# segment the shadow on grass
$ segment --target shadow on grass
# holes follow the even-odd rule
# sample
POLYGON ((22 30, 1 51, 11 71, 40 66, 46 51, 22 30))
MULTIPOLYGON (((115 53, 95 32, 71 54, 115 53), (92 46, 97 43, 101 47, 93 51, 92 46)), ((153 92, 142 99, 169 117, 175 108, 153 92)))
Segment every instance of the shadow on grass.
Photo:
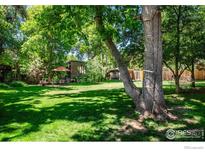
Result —
MULTIPOLYGON (((93 141, 98 140, 111 140, 134 141, 148 141, 152 140, 169 141, 165 135, 167 130, 171 128, 171 125, 175 125, 177 129, 183 130, 194 129, 204 129, 205 123, 205 95, 195 95, 185 94, 181 96, 185 98, 181 100, 168 99, 166 100, 169 108, 173 109, 172 113, 177 115, 180 118, 176 121, 171 120, 164 122, 155 121, 152 119, 148 119, 144 121, 144 125, 148 130, 147 132, 143 132, 135 130, 130 134, 122 133, 117 129, 112 129, 108 126, 104 125, 99 121, 93 124, 93 127, 98 129, 94 132, 86 131, 81 131, 73 136, 74 139, 81 140, 93 141), (184 107, 188 107, 184 110, 177 109, 180 107, 184 107), (158 127, 163 127, 163 129, 158 129, 158 127)), ((107 96, 107 99, 111 100, 116 97, 120 99, 120 92, 117 90, 112 90, 112 96, 108 91, 102 90, 100 91, 88 91, 70 95, 70 97, 89 97, 91 98, 96 97, 107 96)), ((183 136, 180 138, 174 140, 177 141, 200 141, 204 138, 183 138, 183 136)), ((134 112, 134 107, 130 112, 130 114, 122 113, 126 118, 137 119, 132 113, 134 112)), ((165 91, 170 94, 173 94, 174 89, 166 89, 165 91)), ((127 111, 125 107, 120 106, 116 106, 119 110, 127 111)), ((119 99, 117 100, 113 100, 119 102, 123 100, 119 99)), ((120 113, 114 113, 117 115, 121 115, 120 113)), ((122 127, 122 123, 118 123, 121 125, 122 127)), ((106 111, 103 112, 106 113, 106 111)))
MULTIPOLYGON (((167 99, 167 103, 170 108, 173 109, 173 113, 179 115, 180 119, 176 121, 168 121, 164 123, 148 119, 144 122, 144 126, 149 130, 143 133, 138 131, 135 131, 130 134, 119 132, 119 128, 122 127, 124 119, 136 119, 137 116, 134 111, 134 106, 131 100, 124 94, 124 89, 102 90, 83 91, 78 93, 69 94, 61 94, 49 95, 50 98, 60 98, 64 97, 77 98, 77 101, 65 102, 51 106, 51 107, 36 108, 32 104, 16 103, 22 100, 29 100, 31 96, 41 96, 43 93, 57 88, 49 87, 44 87, 32 86, 30 87, 18 88, 17 92, 5 93, 0 93, 1 97, 0 108, 0 133, 12 132, 17 130, 14 128, 8 127, 9 124, 14 123, 30 123, 29 127, 23 128, 22 132, 19 134, 2 138, 1 141, 10 141, 16 138, 21 137, 30 133, 40 131, 40 125, 45 125, 51 123, 56 120, 65 120, 78 122, 80 123, 85 122, 92 122, 92 129, 78 131, 77 133, 72 136, 72 139, 78 141, 114 141, 118 140, 127 141, 148 141, 154 139, 166 141, 165 133, 167 128, 169 130, 169 122, 175 125, 179 125, 183 124, 183 127, 178 127, 179 129, 202 128, 205 126, 205 122, 204 118, 205 112, 205 97, 202 95, 181 95, 185 98, 182 100, 167 99), (194 118, 198 118, 197 123, 185 120, 194 118), (183 110, 176 110, 178 106, 183 107, 190 107, 183 110), (159 130, 158 127, 161 127, 162 125, 165 129, 159 130)), ((58 90, 69 90, 69 88, 63 87, 58 90)), ((164 93, 168 92, 173 93, 168 90, 164 93)), ((41 102, 33 102, 37 104, 41 102)), ((181 138, 178 140, 185 140, 181 138)), ((194 138, 189 140, 195 140, 194 138)))
MULTIPOLYGON (((4 137, 1 141, 9 141, 16 138, 26 135, 30 133, 39 131, 39 126, 44 124, 48 124, 56 120, 62 120, 75 121, 80 123, 83 122, 92 122, 98 125, 95 129, 100 129, 100 122, 103 129, 110 126, 102 124, 105 120, 110 118, 106 116, 116 116, 113 121, 113 124, 117 125, 120 123, 120 119, 127 116, 134 111, 134 107, 130 100, 124 94, 122 90, 109 90, 111 91, 104 90, 94 91, 89 91, 77 94, 74 94, 68 97, 76 97, 80 98, 83 97, 87 97, 87 99, 83 98, 76 101, 69 102, 65 102, 49 107, 40 108, 36 108, 31 104, 21 103, 21 101, 29 101, 31 96, 41 96, 45 92, 51 89, 50 87, 31 87, 25 88, 18 88, 17 92, 6 93, 1 95, 0 112, 0 133, 11 132, 16 130, 7 126, 10 124, 15 123, 21 124, 25 123, 29 123, 30 127, 23 129, 21 134, 9 137, 4 137), (119 94, 123 94, 120 97, 119 94)), ((53 98, 58 97, 62 97, 62 95, 50 95, 47 97, 53 98)), ((80 137, 73 137, 74 140, 80 140, 84 139, 80 137)), ((98 139, 106 139, 106 136, 102 136, 98 139)), ((41 103, 35 101, 33 103, 41 103)))

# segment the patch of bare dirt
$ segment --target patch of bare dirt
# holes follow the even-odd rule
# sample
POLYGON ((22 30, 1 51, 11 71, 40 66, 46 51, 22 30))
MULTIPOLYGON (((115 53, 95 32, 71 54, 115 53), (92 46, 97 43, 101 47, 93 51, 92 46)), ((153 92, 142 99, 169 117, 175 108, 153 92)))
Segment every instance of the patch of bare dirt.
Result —
POLYGON ((131 134, 135 132, 140 132, 144 133, 147 132, 147 129, 142 125, 143 124, 136 120, 127 120, 123 126, 119 131, 125 134, 131 134))

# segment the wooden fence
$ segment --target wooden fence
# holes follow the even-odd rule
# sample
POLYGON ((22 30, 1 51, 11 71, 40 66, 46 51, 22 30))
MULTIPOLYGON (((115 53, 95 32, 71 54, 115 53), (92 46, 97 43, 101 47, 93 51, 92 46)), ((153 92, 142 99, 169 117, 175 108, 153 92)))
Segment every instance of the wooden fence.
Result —
MULTIPOLYGON (((132 79, 135 80, 141 80, 142 82, 143 78, 143 70, 139 70, 129 69, 129 73, 132 79)), ((166 69, 167 70, 163 70, 162 74, 163 80, 174 80, 172 72, 170 70, 166 69)), ((195 69, 195 79, 198 80, 205 80, 205 70, 199 70, 195 69)), ((190 71, 186 71, 186 69, 181 76, 180 80, 189 81, 191 80, 191 75, 190 71)))

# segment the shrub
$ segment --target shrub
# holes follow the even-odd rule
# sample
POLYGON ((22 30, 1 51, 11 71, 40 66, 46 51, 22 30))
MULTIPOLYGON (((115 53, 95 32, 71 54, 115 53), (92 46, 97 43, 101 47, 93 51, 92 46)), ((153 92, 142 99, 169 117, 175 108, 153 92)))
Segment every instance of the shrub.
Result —
POLYGON ((15 87, 26 87, 27 85, 25 82, 21 81, 13 81, 10 85, 10 86, 15 87))
POLYGON ((10 86, 4 83, 0 83, 0 88, 10 88, 10 86))

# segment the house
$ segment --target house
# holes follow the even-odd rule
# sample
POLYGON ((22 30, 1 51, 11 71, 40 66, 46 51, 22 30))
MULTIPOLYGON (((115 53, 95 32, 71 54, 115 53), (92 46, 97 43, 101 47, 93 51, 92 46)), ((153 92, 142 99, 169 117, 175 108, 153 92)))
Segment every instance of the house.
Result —
POLYGON ((72 82, 76 82, 78 77, 79 77, 84 74, 85 74, 85 63, 81 61, 70 61, 66 63, 67 65, 66 67, 62 66, 57 67, 53 69, 53 72, 66 72, 67 75, 62 76, 60 80, 57 82, 61 83, 72 82))
POLYGON ((68 72, 69 70, 69 69, 63 66, 60 66, 54 69, 53 70, 53 71, 58 72, 68 72))
POLYGON ((106 74, 106 78, 108 78, 110 80, 116 80, 114 79, 119 80, 120 80, 120 76, 119 69, 115 68, 117 69, 112 69, 107 72, 106 74))
POLYGON ((68 73, 68 77, 71 79, 75 79, 79 77, 84 74, 85 74, 85 62, 81 61, 70 61, 68 62, 67 63, 67 69, 69 70, 68 73))
MULTIPOLYGON (((114 79, 120 80, 120 73, 118 68, 113 69, 109 70, 106 74, 106 77, 111 80, 116 80, 114 79)), ((132 80, 141 80, 143 77, 143 72, 142 71, 138 71, 133 69, 128 69, 129 74, 132 80)))

